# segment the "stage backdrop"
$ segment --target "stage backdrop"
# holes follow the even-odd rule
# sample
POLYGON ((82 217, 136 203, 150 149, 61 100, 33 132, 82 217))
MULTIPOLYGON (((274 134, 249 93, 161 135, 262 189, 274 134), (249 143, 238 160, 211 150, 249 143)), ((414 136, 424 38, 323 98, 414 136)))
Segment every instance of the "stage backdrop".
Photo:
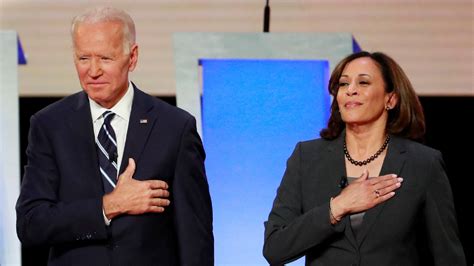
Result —
MULTIPOLYGON (((285 169, 286 161, 298 141, 311 139, 317 137, 319 132, 326 124, 329 113, 330 98, 326 88, 329 69, 328 61, 308 60, 280 60, 211 59, 201 60, 203 88, 202 104, 203 140, 207 155, 206 166, 213 204, 214 218, 215 253, 216 265, 267 265, 262 253, 264 234, 264 223, 267 219, 279 184, 285 169)), ((304 265, 301 260, 295 264, 304 265)))
POLYGON ((196 117, 198 132, 202 133, 201 120, 201 88, 199 72, 197 68, 199 59, 206 58, 221 59, 232 58, 277 59, 314 60, 327 60, 331 71, 341 59, 355 51, 359 52, 360 48, 350 33, 337 33, 330 33, 175 33, 173 37, 174 43, 174 53, 176 77, 176 98, 178 107, 185 109, 196 117))

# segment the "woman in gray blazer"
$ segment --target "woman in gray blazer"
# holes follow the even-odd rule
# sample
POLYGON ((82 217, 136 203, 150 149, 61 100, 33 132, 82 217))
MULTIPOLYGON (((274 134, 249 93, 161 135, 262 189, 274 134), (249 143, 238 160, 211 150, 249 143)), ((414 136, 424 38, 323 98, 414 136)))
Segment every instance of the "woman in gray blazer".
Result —
POLYGON ((466 265, 462 246, 459 239, 455 212, 451 190, 440 152, 418 143, 425 133, 424 115, 419 101, 409 80, 398 64, 390 57, 382 53, 359 52, 346 57, 335 67, 329 82, 329 91, 334 98, 328 125, 320 134, 322 138, 298 143, 287 163, 287 167, 265 227, 264 256, 272 266, 287 263, 306 255, 306 265, 466 265), (430 253, 429 261, 424 261, 419 251, 428 249, 430 253))

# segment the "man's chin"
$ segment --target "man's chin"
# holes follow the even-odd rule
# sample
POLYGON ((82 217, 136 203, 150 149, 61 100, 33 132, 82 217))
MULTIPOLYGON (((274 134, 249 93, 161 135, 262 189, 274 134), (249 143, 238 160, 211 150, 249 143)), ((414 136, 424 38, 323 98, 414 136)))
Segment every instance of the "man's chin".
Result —
POLYGON ((90 99, 97 103, 98 104, 104 107, 107 105, 107 97, 105 97, 96 93, 90 92, 91 91, 86 91, 86 93, 90 99))
POLYGON ((87 91, 95 92, 107 90, 108 84, 104 83, 88 83, 90 84, 86 84, 87 91))

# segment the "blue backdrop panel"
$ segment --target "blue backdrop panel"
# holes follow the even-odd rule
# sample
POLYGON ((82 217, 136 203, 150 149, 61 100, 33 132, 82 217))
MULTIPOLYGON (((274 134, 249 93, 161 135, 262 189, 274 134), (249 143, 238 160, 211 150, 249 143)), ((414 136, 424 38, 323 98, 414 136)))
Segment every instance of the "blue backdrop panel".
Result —
POLYGON ((325 126, 329 115, 330 99, 327 89, 329 67, 327 61, 305 60, 289 60, 201 59, 203 83, 202 112, 203 130, 203 140, 207 155, 206 164, 207 172, 213 204, 216 265, 267 265, 262 255, 264 228, 263 224, 267 219, 277 189, 285 169, 287 159, 298 141, 317 138, 320 130, 325 126))

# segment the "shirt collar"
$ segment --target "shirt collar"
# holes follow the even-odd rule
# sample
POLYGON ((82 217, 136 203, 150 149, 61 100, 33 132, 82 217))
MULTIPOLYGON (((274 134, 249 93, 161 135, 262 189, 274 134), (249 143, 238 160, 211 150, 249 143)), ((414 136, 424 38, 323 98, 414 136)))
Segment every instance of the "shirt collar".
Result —
POLYGON ((109 110, 113 112, 118 116, 128 122, 130 115, 133 101, 134 91, 131 81, 129 85, 125 94, 112 108, 108 109, 101 106, 89 97, 90 106, 92 118, 93 123, 102 117, 101 116, 105 111, 109 110))

